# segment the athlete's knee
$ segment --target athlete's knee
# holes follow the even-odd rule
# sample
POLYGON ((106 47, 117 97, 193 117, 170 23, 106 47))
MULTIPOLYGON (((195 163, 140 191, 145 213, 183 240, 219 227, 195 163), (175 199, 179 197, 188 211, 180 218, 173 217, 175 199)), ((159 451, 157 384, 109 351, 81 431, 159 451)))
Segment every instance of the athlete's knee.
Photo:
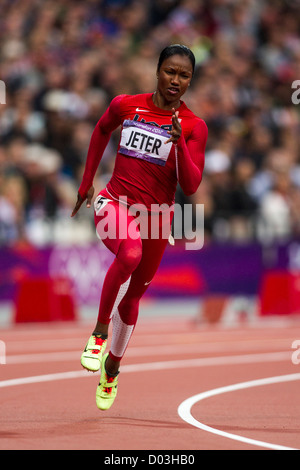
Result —
POLYGON ((127 297, 125 296, 120 303, 118 309, 120 317, 125 324, 133 324, 135 325, 137 321, 139 309, 139 304, 140 298, 136 297, 127 297))
POLYGON ((138 239, 133 241, 123 240, 118 251, 117 258, 121 264, 123 269, 126 273, 130 274, 136 269, 140 262, 142 257, 142 244, 140 239, 138 239))
POLYGON ((133 271, 136 269, 140 262, 142 257, 142 248, 141 244, 137 243, 136 245, 129 248, 128 249, 126 253, 126 263, 132 270, 133 271))

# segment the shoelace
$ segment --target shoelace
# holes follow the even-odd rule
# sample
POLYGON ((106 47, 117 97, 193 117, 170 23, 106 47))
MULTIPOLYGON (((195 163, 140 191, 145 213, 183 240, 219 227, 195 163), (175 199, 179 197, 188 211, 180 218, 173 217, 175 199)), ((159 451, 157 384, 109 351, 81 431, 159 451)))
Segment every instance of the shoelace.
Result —
MULTIPOLYGON (((117 386, 117 382, 116 384, 109 387, 104 387, 103 390, 105 393, 111 394, 114 386, 117 386)), ((117 376, 109 376, 106 374, 107 379, 106 382, 107 384, 112 383, 113 383, 116 377, 117 376)))
POLYGON ((100 350, 96 349, 92 350, 93 355, 94 354, 98 354, 100 352, 101 348, 101 347, 106 340, 96 336, 93 336, 95 343, 95 345, 100 346, 100 350))
MULTIPOLYGON (((103 389, 105 393, 111 394, 112 392, 112 388, 114 387, 104 387, 104 389, 103 389)), ((107 383, 112 383, 114 379, 114 377, 109 377, 107 381, 107 383)))

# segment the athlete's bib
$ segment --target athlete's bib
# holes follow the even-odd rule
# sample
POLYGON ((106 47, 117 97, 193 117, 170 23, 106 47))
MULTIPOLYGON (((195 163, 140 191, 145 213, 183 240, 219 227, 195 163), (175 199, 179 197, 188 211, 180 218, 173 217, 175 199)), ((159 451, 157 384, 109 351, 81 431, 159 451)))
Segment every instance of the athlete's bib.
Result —
POLYGON ((107 203, 112 202, 111 200, 100 194, 99 194, 95 200, 94 203, 94 209, 97 216, 99 216, 100 212, 107 204, 107 203))
POLYGON ((132 120, 125 120, 123 124, 119 152, 125 155, 136 158, 145 160, 149 162, 164 166, 167 160, 172 146, 172 141, 165 145, 165 143, 170 137, 166 130, 158 127, 132 120))

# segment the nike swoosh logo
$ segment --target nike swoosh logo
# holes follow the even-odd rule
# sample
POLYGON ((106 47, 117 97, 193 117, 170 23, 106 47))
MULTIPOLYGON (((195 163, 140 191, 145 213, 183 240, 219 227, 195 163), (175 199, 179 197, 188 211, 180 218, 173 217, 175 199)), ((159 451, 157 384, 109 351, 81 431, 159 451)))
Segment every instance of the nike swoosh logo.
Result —
POLYGON ((136 112, 151 112, 149 110, 141 109, 140 108, 136 108, 136 112))
POLYGON ((151 282, 150 280, 149 282, 145 282, 144 286, 145 284, 145 286, 150 284, 151 282))

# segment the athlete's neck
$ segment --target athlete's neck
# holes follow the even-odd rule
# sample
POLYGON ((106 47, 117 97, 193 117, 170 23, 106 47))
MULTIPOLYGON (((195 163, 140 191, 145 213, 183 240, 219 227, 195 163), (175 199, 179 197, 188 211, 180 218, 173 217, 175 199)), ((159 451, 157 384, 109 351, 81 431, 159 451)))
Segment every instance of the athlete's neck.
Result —
POLYGON ((164 97, 162 96, 158 90, 152 95, 152 97, 153 103, 158 107, 164 110, 171 110, 174 108, 176 109, 180 107, 181 103, 180 104, 180 100, 177 99, 177 100, 170 102, 171 101, 166 101, 164 97))

